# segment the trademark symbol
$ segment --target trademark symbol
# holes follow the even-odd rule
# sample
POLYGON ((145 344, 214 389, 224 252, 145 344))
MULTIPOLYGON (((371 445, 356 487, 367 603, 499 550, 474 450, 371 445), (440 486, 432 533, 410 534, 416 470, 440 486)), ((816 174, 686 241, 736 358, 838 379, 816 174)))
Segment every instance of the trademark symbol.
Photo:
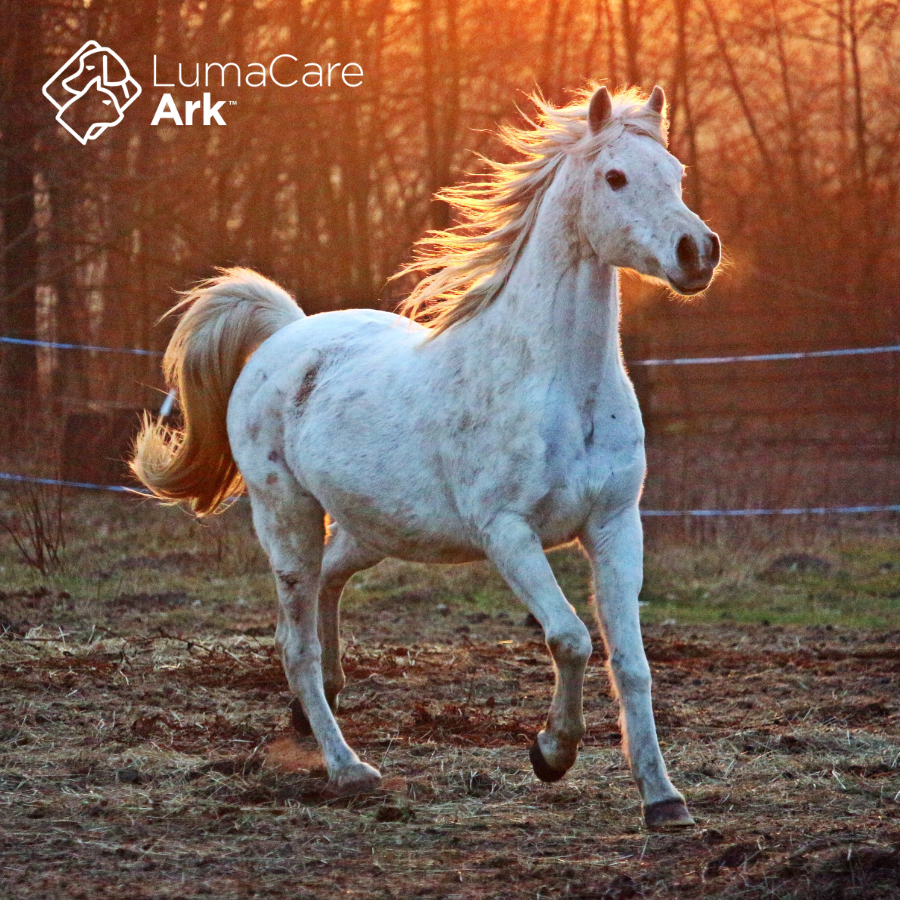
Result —
POLYGON ((233 100, 229 100, 228 103, 230 105, 237 105, 237 102, 239 101, 233 100))

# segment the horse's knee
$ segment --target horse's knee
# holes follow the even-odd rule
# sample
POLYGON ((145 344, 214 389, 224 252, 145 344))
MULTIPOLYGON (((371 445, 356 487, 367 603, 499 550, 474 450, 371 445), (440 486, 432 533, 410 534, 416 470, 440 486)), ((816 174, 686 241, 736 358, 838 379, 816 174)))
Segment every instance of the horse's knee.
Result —
POLYGON ((318 575, 310 570, 281 569, 273 567, 277 584, 282 592, 283 601, 288 603, 295 602, 293 598, 299 598, 301 603, 306 603, 310 597, 315 597, 318 580, 318 575))
POLYGON ((620 694, 650 694, 652 681, 649 664, 642 654, 641 659, 627 659, 614 651, 609 662, 609 668, 614 684, 620 694))
POLYGON ((560 665, 578 666, 585 667, 593 651, 593 646, 589 631, 580 619, 575 618, 563 627, 547 634, 546 641, 555 661, 560 665))

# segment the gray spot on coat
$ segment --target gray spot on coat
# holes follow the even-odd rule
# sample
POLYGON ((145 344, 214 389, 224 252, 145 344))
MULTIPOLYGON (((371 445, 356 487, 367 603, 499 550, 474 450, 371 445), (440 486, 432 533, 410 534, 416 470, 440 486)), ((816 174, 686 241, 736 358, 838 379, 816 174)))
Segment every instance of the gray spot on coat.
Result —
POLYGON ((301 411, 304 407, 316 386, 320 364, 316 364, 307 371, 299 388, 295 397, 294 405, 301 411))

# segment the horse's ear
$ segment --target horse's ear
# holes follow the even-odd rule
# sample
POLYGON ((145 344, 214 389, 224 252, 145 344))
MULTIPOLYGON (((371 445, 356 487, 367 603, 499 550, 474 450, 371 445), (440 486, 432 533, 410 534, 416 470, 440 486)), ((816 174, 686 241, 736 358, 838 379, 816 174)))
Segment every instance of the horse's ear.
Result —
POLYGON ((601 86, 594 94, 590 102, 588 114, 588 122, 590 131, 595 134, 599 132, 611 116, 612 110, 612 103, 611 96, 608 90, 605 86, 601 86))
POLYGON ((663 89, 658 85, 654 87, 647 103, 648 108, 662 116, 666 107, 666 98, 663 89))

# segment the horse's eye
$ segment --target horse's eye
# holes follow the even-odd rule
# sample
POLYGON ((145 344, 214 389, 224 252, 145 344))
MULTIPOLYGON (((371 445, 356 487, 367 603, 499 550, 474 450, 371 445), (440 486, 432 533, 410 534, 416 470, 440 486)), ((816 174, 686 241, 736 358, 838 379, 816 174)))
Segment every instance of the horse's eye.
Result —
POLYGON ((613 190, 618 191, 627 185, 628 181, 624 173, 619 170, 612 170, 606 174, 606 180, 607 182, 613 190))

